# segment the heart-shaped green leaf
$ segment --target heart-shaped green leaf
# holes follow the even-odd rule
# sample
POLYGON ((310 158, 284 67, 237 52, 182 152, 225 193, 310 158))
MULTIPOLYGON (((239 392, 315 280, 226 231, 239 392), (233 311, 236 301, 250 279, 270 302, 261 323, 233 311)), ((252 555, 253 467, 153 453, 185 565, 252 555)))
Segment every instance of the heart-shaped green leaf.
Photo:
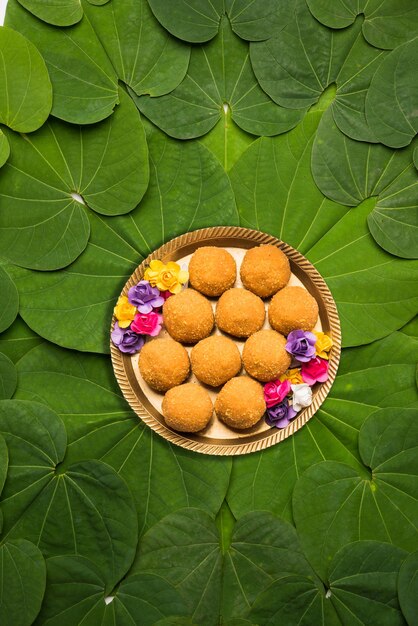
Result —
POLYGON ((10 154, 10 147, 7 139, 3 132, 0 129, 0 167, 2 167, 7 160, 10 154))
POLYGON ((398 595, 400 606, 409 626, 413 626, 416 619, 416 600, 418 592, 418 550, 407 557, 401 566, 398 578, 398 595))
POLYGON ((315 181, 324 194, 335 201, 354 207, 367 198, 375 198, 375 205, 368 219, 370 231, 379 245, 392 254, 408 258, 418 258, 418 247, 416 233, 418 222, 416 207, 416 200, 418 185, 418 174, 412 162, 412 148, 395 151, 382 146, 373 146, 363 142, 353 141, 341 133, 333 122, 330 112, 328 110, 322 118, 314 144, 312 156, 312 170, 315 181))
POLYGON ((199 137, 212 129, 228 111, 227 107, 231 108, 231 119, 242 129, 252 134, 274 135, 284 132, 295 126, 302 116, 304 112, 287 110, 276 105, 262 90, 257 82, 249 59, 248 46, 235 35, 227 18, 222 16, 219 34, 208 45, 195 47, 192 51, 189 68, 185 78, 181 84, 168 95, 153 99, 148 96, 134 97, 137 106, 151 121, 172 137, 183 139, 199 137))
POLYGON ((2 332, 8 328, 14 321, 18 312, 19 306, 19 297, 17 289, 12 279, 6 269, 7 265, 2 263, 0 258, 0 292, 2 298, 0 312, 0 332, 2 332))
POLYGON ((2 591, 0 595, 0 620, 2 624, 9 624, 15 626, 31 626, 40 609, 45 589, 46 577, 46 571, 45 562, 41 552, 34 544, 24 539, 9 541, 0 545, 0 587, 2 591))
POLYGON ((8 133, 13 153, 3 170, 0 182, 0 244, 3 253, 9 260, 20 265, 43 270, 61 268, 77 258, 87 244, 90 229, 84 204, 104 215, 127 213, 135 207, 146 191, 149 175, 148 154, 144 130, 137 111, 128 96, 120 91, 121 103, 111 118, 96 126, 75 128, 57 120, 52 120, 30 138, 12 133, 8 133))
POLYGON ((83 15, 83 9, 80 0, 19 0, 19 3, 34 15, 45 22, 57 26, 67 26, 72 25, 80 21, 83 15))
POLYGON ((231 22, 232 27, 235 33, 244 39, 254 41, 267 39, 272 36, 274 32, 283 27, 291 17, 295 6, 295 0, 194 0, 192 4, 184 0, 171 0, 170 4, 163 0, 148 0, 150 6, 156 17, 169 32, 180 39, 194 43, 202 43, 211 40, 219 31, 222 15, 226 12, 231 22))
POLYGON ((293 522, 291 506, 292 491, 299 476, 309 467, 324 460, 331 460, 346 463, 362 475, 366 474, 358 452, 358 433, 367 417, 381 407, 394 406, 418 406, 418 394, 415 383, 415 367, 417 356, 416 343, 398 333, 363 348, 354 348, 343 351, 338 375, 326 400, 314 417, 300 431, 273 448, 234 459, 229 490, 227 496, 228 502, 235 516, 240 517, 253 509, 267 510, 293 522), (392 384, 393 379, 397 381, 396 388, 392 384))
MULTIPOLYGON (((28 133, 40 128, 47 118, 51 110, 52 102, 52 88, 45 63, 35 46, 20 33, 5 27, 0 27, 0 54, 2 61, 0 68, 0 122, 18 132, 28 133)), ((0 139, 4 145, 0 149, 0 162, 4 161, 5 153, 4 140, 0 139)))
POLYGON ((37 335, 24 323, 22 319, 18 316, 8 330, 0 334, 0 351, 8 357, 12 362, 17 363, 21 357, 30 350, 44 341, 37 335))
POLYGON ((26 36, 40 51, 47 66, 54 92, 52 111, 52 115, 69 122, 83 124, 91 124, 102 120, 111 115, 119 100, 117 76, 87 17, 83 17, 79 23, 64 30, 56 28, 36 19, 19 4, 18 0, 8 0, 5 24, 26 36))
POLYGON ((416 74, 416 68, 414 61, 418 55, 418 38, 397 48, 386 57, 374 75, 366 99, 366 114, 368 123, 378 141, 393 148, 403 147, 409 144, 418 131, 418 114, 416 108, 416 103, 418 99, 418 81, 414 78, 416 74))
POLYGON ((377 141, 368 126, 365 114, 365 101, 367 90, 374 73, 384 57, 385 53, 369 45, 362 36, 360 21, 344 31, 333 31, 319 24, 311 15, 304 2, 300 2, 294 18, 287 27, 265 42, 251 44, 251 62, 260 85, 272 99, 283 107, 306 110, 308 106, 316 104, 325 90, 331 85, 336 85, 336 95, 331 107, 335 121, 341 130, 352 138, 364 141, 377 141))
POLYGON ((364 37, 373 45, 379 48, 391 49, 415 37, 418 33, 418 10, 415 0, 373 0, 331 0, 306 0, 309 7, 315 18, 328 27, 340 29, 348 26, 353 23, 357 15, 361 15, 365 18, 362 27, 364 37))
POLYGON ((4 540, 27 538, 40 547, 44 555, 78 554, 88 557, 100 567, 110 589, 125 574, 133 559, 137 541, 137 519, 131 495, 125 483, 112 468, 102 462, 90 460, 75 464, 65 471, 58 467, 63 461, 66 449, 66 433, 62 421, 52 410, 41 404, 15 400, 5 400, 0 403, 0 430, 7 443, 10 460, 9 471, 0 502, 4 518, 3 535, 4 540))
POLYGON ((88 559, 77 556, 64 556, 47 559, 48 580, 52 582, 47 587, 41 613, 35 623, 44 626, 71 626, 75 624, 102 624, 124 626, 153 626, 166 616, 174 617, 185 614, 185 606, 183 598, 169 582, 158 576, 143 574, 126 577, 111 596, 106 596, 106 582, 100 570, 88 559))
POLYGON ((126 481, 135 499, 141 530, 146 529, 169 512, 174 511, 185 506, 196 506, 214 514, 218 511, 228 488, 231 465, 230 459, 199 455, 173 446, 154 433, 133 414, 123 397, 114 377, 108 358, 100 356, 76 354, 46 343, 22 358, 18 365, 19 385, 16 397, 26 399, 38 399, 56 411, 65 422, 69 437, 66 464, 93 458, 100 459, 113 467, 126 481))
POLYGON ((344 464, 326 461, 309 468, 297 482, 293 495, 293 509, 296 525, 302 544, 310 562, 321 576, 326 576, 327 564, 339 548, 352 541, 372 538, 389 542, 408 551, 417 549, 418 542, 414 521, 418 515, 417 498, 417 453, 418 429, 415 409, 388 408, 379 411, 370 416, 362 426, 359 437, 359 449, 363 462, 371 471, 370 480, 364 480, 351 468, 344 464))
MULTIPOLYGON (((0 352, 0 400, 9 399, 13 396, 17 385, 17 372, 14 364, 7 356, 0 352)), ((1 486, 0 489, 1 492, 1 486)))
POLYGON ((109 352, 109 330, 112 311, 124 283, 145 256, 164 242, 181 233, 211 225, 232 225, 238 221, 233 193, 228 177, 215 157, 204 147, 197 143, 177 143, 156 131, 149 139, 151 168, 149 188, 142 202, 129 216, 104 220, 100 217, 90 215, 91 237, 86 249, 79 259, 63 272, 28 272, 14 268, 14 277, 21 292, 21 313, 27 323, 39 334, 60 345, 85 351, 109 352), (174 210, 176 206, 181 206, 181 213, 174 210), (66 299, 60 296, 65 291, 66 299))

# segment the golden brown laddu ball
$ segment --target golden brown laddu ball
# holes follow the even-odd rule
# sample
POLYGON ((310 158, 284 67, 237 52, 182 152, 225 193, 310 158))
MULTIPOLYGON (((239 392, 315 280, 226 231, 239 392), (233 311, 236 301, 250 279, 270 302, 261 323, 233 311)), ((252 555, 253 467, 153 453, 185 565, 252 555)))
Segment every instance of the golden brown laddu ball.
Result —
POLYGON ((215 403, 215 413, 224 423, 233 428, 238 429, 244 429, 252 427, 260 420, 266 409, 263 388, 259 383, 247 376, 240 376, 231 379, 226 383, 217 396, 215 403))
POLYGON ((200 385, 196 383, 186 383, 169 390, 164 397, 162 404, 162 411, 166 424, 175 430, 183 432, 198 432, 207 426, 213 414, 213 406, 212 401, 207 391, 200 385))
POLYGON ((265 329, 257 332, 248 338, 244 346, 242 358, 243 358, 244 366, 248 374, 260 381, 265 382, 277 379, 281 375, 286 372, 291 363, 291 358, 285 347, 287 342, 285 337, 279 333, 273 330, 265 329))
POLYGON ((216 311, 216 323, 221 330, 231 335, 238 337, 247 337, 259 330, 263 325, 265 318, 265 309, 263 301, 257 296, 248 290, 241 288, 232 288, 225 292, 220 298, 217 304, 216 311))
POLYGON ((221 335, 214 335, 204 339, 194 346, 191 352, 190 358, 193 373, 201 382, 214 387, 222 385, 237 374, 241 368, 241 357, 237 345, 230 339, 221 335))
POLYGON ((314 297, 305 289, 299 286, 287 286, 272 297, 268 313, 270 325, 279 332, 286 335, 292 331, 298 329, 309 331, 313 329, 317 321, 319 312, 318 305, 314 297))
POLYGON ((287 285, 290 278, 291 273, 289 261, 286 255, 278 248, 272 245, 264 245, 252 248, 247 251, 242 262, 240 270, 240 274, 243 285, 248 289, 257 295, 263 298, 269 297, 287 285))
POLYGON ((152 388, 157 391, 164 392, 173 387, 182 383, 188 377, 190 370, 190 364, 188 355, 186 349, 179 343, 170 338, 158 338, 145 343, 139 354, 139 369, 142 376, 146 383, 152 388))
POLYGON ((230 253, 225 249, 213 246, 198 248, 194 253, 190 261, 188 269, 189 273, 189 280, 192 287, 202 293, 208 296, 213 297, 219 296, 232 286, 235 282, 236 278, 236 264, 234 259, 230 253))
POLYGON ((195 343, 208 336, 212 331, 214 324, 214 316, 210 302, 203 295, 192 289, 185 289, 177 294, 168 298, 163 305, 163 312, 164 324, 171 337, 177 341, 188 344, 195 343))

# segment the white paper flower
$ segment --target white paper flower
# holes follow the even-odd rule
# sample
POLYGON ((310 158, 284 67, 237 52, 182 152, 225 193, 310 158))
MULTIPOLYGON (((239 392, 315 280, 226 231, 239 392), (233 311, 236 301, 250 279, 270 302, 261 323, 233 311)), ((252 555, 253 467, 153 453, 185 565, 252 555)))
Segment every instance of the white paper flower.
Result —
POLYGON ((312 402, 312 389, 308 384, 304 383, 302 384, 290 385, 293 392, 293 400, 292 405, 294 410, 298 412, 303 408, 309 406, 312 402))

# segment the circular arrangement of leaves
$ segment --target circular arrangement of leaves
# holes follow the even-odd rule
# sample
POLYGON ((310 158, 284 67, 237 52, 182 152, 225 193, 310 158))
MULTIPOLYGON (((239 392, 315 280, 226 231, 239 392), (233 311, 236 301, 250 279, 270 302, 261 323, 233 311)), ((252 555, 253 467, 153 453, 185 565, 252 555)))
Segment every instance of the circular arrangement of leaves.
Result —
POLYGON ((417 429, 418 279, 417 79, 413 61, 417 46, 417 9, 414 0, 268 0, 172 0, 71 0, 47 1, 9 0, 4 27, 0 27, 0 495, 0 622, 15 626, 97 624, 293 625, 414 624, 417 549, 417 429), (121 395, 112 373, 108 351, 108 330, 115 299, 140 260, 169 239, 196 228, 240 225, 269 233, 296 248, 316 266, 332 291, 342 323, 343 349, 339 372, 328 398, 312 421, 278 447, 236 459, 207 457, 171 445, 138 421, 121 395))

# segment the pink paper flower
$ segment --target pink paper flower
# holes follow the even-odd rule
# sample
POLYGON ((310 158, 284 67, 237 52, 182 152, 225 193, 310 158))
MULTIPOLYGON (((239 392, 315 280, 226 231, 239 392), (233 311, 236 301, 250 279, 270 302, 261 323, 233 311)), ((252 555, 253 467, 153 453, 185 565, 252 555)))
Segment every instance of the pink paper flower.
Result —
POLYGON ((326 360, 316 357, 307 363, 303 363, 301 369, 301 373, 303 381, 308 384, 312 386, 317 382, 325 382, 328 378, 328 368, 329 364, 326 360))
POLYGON ((267 408, 273 407, 283 401, 286 396, 287 396, 291 389, 291 384, 289 380, 285 380, 281 382, 280 380, 276 380, 268 383, 264 386, 264 395, 267 408))
POLYGON ((147 314, 142 314, 140 313, 136 314, 134 319, 131 325, 131 330, 139 334, 149 335, 154 337, 158 335, 160 331, 163 320, 163 316, 153 311, 147 314))

